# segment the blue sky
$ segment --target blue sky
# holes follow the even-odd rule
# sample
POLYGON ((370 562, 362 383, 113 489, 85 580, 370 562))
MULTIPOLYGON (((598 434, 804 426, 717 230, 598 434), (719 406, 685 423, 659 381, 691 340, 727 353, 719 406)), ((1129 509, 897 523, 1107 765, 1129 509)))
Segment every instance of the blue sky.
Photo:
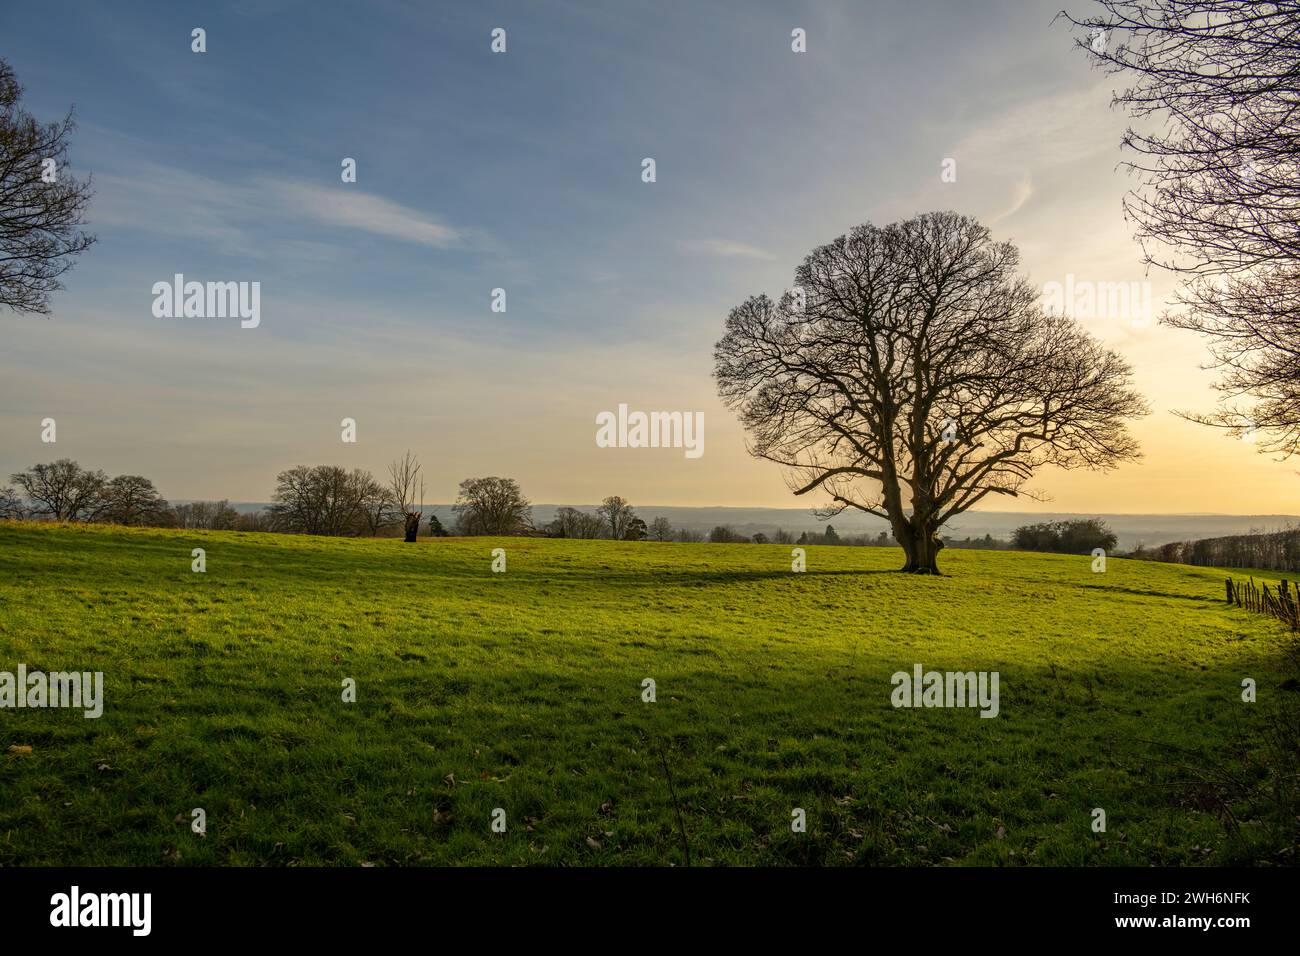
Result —
MULTIPOLYGON (((1026 271, 1040 284, 1071 272, 1100 281, 1145 278, 1120 212, 1119 135, 1125 122, 1108 108, 1111 80, 1090 70, 1049 3, 299 3, 53 3, 10 6, 0 47, 26 89, 25 106, 46 120, 77 104, 73 161, 96 179, 90 226, 100 239, 69 275, 51 318, 2 315, 8 349, 0 369, 0 472, 66 455, 111 472, 146 473, 167 497, 266 500, 278 470, 301 462, 358 465, 377 471, 409 446, 425 461, 431 500, 450 501, 462 477, 508 473, 537 501, 591 502, 613 492, 649 504, 792 505, 778 468, 747 458, 739 429, 712 392, 710 352, 728 309, 754 292, 780 293, 805 252, 856 225, 947 207, 974 214, 1022 249, 1026 271), (705 411, 707 453, 697 461, 668 450, 596 449, 594 415, 618 407, 705 411), (190 279, 261 282, 262 325, 243 331, 235 320, 153 318, 151 286, 180 272, 190 279), (59 421, 57 449, 39 442, 39 419, 59 421), (358 444, 339 443, 340 418, 358 419, 358 444), (958 182, 940 183, 940 161, 957 158, 958 182), (357 159, 358 182, 340 182, 342 158, 357 159), (492 28, 507 30, 507 53, 489 51, 492 28), (808 53, 790 51, 792 28, 807 30, 808 53), (491 289, 506 289, 508 312, 490 312, 491 289), (207 53, 190 52, 192 28, 207 30, 207 53), (642 158, 656 159, 657 183, 640 182, 642 158)), ((1158 410, 1141 432, 1149 460, 1110 477, 1056 475, 1043 483, 1055 510, 1230 510, 1202 495, 1189 468, 1213 453, 1224 473, 1263 489, 1249 510, 1289 510, 1290 471, 1172 418, 1167 409, 1208 404, 1201 345, 1183 333, 1100 322, 1091 330, 1126 352, 1158 410)), ((1172 285, 1151 276, 1158 301, 1172 285)))

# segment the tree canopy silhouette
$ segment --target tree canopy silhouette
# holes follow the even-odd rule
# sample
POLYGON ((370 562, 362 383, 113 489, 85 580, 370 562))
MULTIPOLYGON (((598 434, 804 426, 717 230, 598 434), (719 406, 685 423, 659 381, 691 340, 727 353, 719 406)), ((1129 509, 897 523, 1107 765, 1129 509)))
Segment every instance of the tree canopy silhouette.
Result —
POLYGON ((60 121, 43 125, 20 106, 22 90, 9 63, 0 58, 0 305, 16 312, 50 313, 50 294, 62 288, 59 278, 71 268, 76 257, 96 240, 80 229, 91 195, 90 180, 79 180, 71 174, 67 153, 70 135, 75 127, 71 111, 60 121))
POLYGON ((737 412, 750 437, 750 454, 791 468, 791 489, 797 496, 819 491, 829 497, 824 516, 854 508, 887 519, 906 555, 905 572, 938 573, 939 527, 990 495, 1022 496, 1025 484, 1042 466, 1105 469, 1139 454, 1125 420, 1146 413, 1145 401, 1132 389, 1128 363, 1068 319, 1043 313, 1037 290, 1016 273, 1019 255, 1011 243, 993 243, 987 229, 969 217, 941 211, 886 226, 863 225, 810 253, 795 273, 795 286, 776 301, 762 294, 732 309, 715 350, 715 376, 721 399, 737 412))

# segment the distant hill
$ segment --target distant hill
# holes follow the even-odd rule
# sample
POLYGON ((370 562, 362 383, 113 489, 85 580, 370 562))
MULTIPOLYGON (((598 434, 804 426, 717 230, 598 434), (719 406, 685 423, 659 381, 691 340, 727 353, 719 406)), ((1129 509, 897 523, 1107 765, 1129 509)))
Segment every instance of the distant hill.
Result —
MULTIPOLYGON (((1009 540, 1017 527, 1027 524, 1076 518, 1101 518, 1117 533, 1121 550, 1129 550, 1140 544, 1154 546, 1169 542, 1280 529, 1300 524, 1300 515, 1037 513, 973 511, 960 516, 946 527, 943 533, 958 538, 991 536, 1009 540)), ((806 508, 745 508, 636 505, 636 510, 648 522, 663 515, 676 527, 706 532, 719 525, 728 525, 747 537, 760 532, 769 535, 780 527, 797 535, 804 530, 821 534, 827 523, 816 518, 806 508)), ((829 520, 840 534, 876 534, 888 528, 885 522, 865 515, 846 513, 829 520)), ((561 504, 534 504, 534 522, 540 525, 551 521, 561 504)), ((450 504, 426 505, 426 516, 431 510, 450 530, 455 521, 450 504)), ((231 502, 242 513, 267 507, 267 503, 231 502)), ((594 511, 594 503, 570 506, 586 511, 594 511)))

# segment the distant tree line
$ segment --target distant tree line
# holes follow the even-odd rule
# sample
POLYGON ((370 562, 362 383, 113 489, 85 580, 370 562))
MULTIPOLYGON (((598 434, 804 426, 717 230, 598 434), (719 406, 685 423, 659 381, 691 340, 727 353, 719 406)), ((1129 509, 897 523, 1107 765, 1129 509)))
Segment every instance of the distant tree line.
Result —
POLYGON ((543 530, 549 537, 588 539, 605 539, 635 541, 650 539, 661 541, 673 540, 675 536, 669 521, 661 516, 650 525, 637 515, 631 503, 620 496, 608 496, 592 513, 565 506, 558 509, 556 516, 543 530))
MULTIPOLYGON (((226 500, 169 504, 147 477, 127 475, 111 478, 102 471, 85 469, 70 458, 36 465, 10 476, 11 485, 0 487, 0 518, 104 523, 203 530, 265 531, 330 536, 377 536, 400 532, 413 541, 424 518, 424 486, 419 463, 410 452, 389 465, 388 481, 381 481, 365 469, 328 465, 300 465, 278 473, 269 508, 241 513, 226 500)), ((453 509, 456 535, 520 535, 627 540, 672 540, 679 536, 662 516, 648 526, 624 497, 608 496, 593 513, 562 507, 554 520, 542 528, 534 527, 531 504, 514 479, 493 476, 463 480, 453 509)), ((427 535, 445 538, 449 533, 436 514, 428 514, 427 535)))
POLYGON ((69 458, 50 463, 38 464, 10 476, 11 486, 0 487, 0 518, 106 523, 125 525, 206 530, 264 531, 343 536, 377 535, 403 521, 402 502, 392 487, 381 484, 368 471, 331 466, 299 466, 279 473, 270 508, 243 514, 225 500, 171 504, 159 494, 152 481, 142 476, 125 475, 109 478, 103 471, 86 469, 69 458))
MULTIPOLYGON (((228 500, 169 504, 146 477, 127 475, 110 478, 102 471, 85 469, 69 458, 34 466, 11 476, 12 486, 0 487, 0 518, 92 522, 202 530, 258 531, 346 537, 402 535, 413 541, 423 520, 427 536, 536 536, 557 538, 700 543, 743 543, 809 546, 897 547, 891 533, 840 535, 830 523, 822 531, 742 533, 729 525, 717 525, 710 531, 674 527, 663 515, 647 523, 626 498, 612 494, 591 512, 565 505, 544 525, 535 527, 531 503, 516 480, 494 476, 462 480, 452 511, 455 520, 450 531, 433 512, 425 519, 419 462, 409 453, 390 464, 386 483, 364 469, 333 465, 297 466, 279 472, 268 508, 240 513, 228 500)), ((1098 546, 1113 552, 1117 539, 1101 520, 1090 519, 1029 525, 1017 529, 1012 543, 991 537, 943 538, 948 547, 1087 553, 1098 546)), ((1274 567, 1245 558, 1246 564, 1206 560, 1230 566, 1274 567)), ((1225 538, 1212 541, 1237 542, 1245 538, 1225 538)))
POLYGON ((143 476, 123 475, 111 478, 101 470, 87 470, 71 459, 61 459, 51 463, 35 465, 23 472, 13 474, 10 479, 22 492, 21 497, 12 485, 0 488, 0 516, 8 518, 40 518, 62 521, 88 521, 133 525, 168 525, 175 517, 168 502, 161 498, 152 482, 143 476))
MULTIPOLYGON (((960 549, 999 550, 1010 550, 1015 548, 1014 542, 994 537, 987 533, 983 536, 959 539, 949 536, 943 538, 946 547, 960 549)), ((885 542, 885 544, 892 544, 892 542, 885 542)))
POLYGON ((1181 542, 1171 542, 1152 548, 1140 546, 1129 555, 1134 558, 1202 566, 1287 571, 1300 571, 1300 528, 1291 528, 1273 532, 1262 532, 1181 542))

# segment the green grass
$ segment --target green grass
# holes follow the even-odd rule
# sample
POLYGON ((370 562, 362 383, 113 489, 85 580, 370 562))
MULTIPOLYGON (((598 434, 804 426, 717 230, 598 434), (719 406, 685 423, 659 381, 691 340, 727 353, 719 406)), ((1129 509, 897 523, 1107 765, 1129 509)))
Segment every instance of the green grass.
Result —
POLYGON ((0 522, 0 669, 104 671, 105 715, 96 721, 69 710, 0 710, 0 865, 203 864, 684 864, 687 845, 694 865, 1184 864, 1245 862, 1260 852, 1262 806, 1235 806, 1245 837, 1230 837, 1176 761, 1244 768, 1259 740, 1265 706, 1282 692, 1284 632, 1267 618, 1224 606, 1222 572, 1114 559, 1097 575, 1086 557, 947 550, 942 578, 896 575, 901 554, 890 549, 809 547, 807 573, 790 573, 790 548, 512 539, 362 540, 45 525, 0 522), (929 669, 1001 672, 1001 716, 988 720, 969 709, 894 710, 889 676, 917 662, 929 669), (1259 681, 1260 704, 1240 702, 1242 677, 1259 681), (193 807, 207 811, 207 836, 189 831, 193 807), (207 573, 191 572, 191 547, 206 548, 207 573), (806 809, 808 833, 791 833, 792 808, 806 809), (507 549, 508 572, 490 572, 494 547, 507 549), (1107 810, 1107 833, 1092 833, 1092 807, 1107 810), (342 702, 341 682, 356 679, 357 703, 342 702), (644 677, 657 681, 657 702, 641 701, 644 677), (507 811, 504 835, 489 828, 495 807, 507 811))

